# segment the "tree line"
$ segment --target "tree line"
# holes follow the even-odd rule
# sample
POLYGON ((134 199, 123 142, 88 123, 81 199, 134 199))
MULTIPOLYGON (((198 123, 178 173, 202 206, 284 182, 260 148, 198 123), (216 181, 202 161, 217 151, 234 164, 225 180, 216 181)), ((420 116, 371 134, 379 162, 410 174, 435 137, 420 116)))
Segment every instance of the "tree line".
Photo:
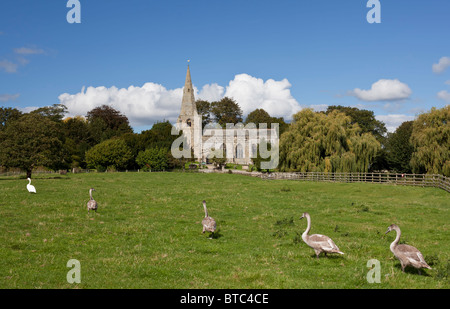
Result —
POLYGON ((153 168, 160 169, 181 167, 186 160, 172 158, 169 150, 173 142, 178 136, 171 135, 172 125, 167 121, 158 122, 149 130, 134 134, 127 117, 112 107, 105 105, 95 108, 88 112, 86 116, 64 117, 67 108, 59 103, 49 107, 43 107, 29 113, 23 113, 14 108, 0 108, 0 167, 7 168, 19 168, 25 170, 30 177, 34 168, 41 166, 54 170, 64 170, 74 168, 95 169, 99 171, 114 170, 136 169, 140 168, 149 169, 153 168), (148 162, 137 159, 142 158, 141 151, 145 153, 146 149, 159 149, 158 155, 148 162))
MULTIPOLYGON (((262 124, 278 123, 280 128, 279 159, 278 171, 359 172, 380 171, 384 170, 403 173, 432 173, 450 176, 450 105, 440 109, 433 108, 428 112, 419 115, 416 120, 404 122, 392 133, 387 132, 385 124, 377 119, 372 111, 345 106, 329 106, 326 111, 316 112, 311 109, 304 109, 294 115, 290 124, 282 118, 273 117, 263 109, 257 109, 248 114, 245 120, 238 102, 226 97, 216 102, 196 101, 197 109, 203 120, 202 127, 211 122, 224 126, 228 123, 262 124)), ((10 107, 0 107, 0 168, 23 168, 29 177, 35 167, 42 166, 54 170, 64 170, 74 168, 88 168, 100 171, 133 169, 162 170, 184 167, 188 159, 174 159, 170 151, 173 141, 179 137, 171 134, 173 128, 169 121, 156 122, 150 130, 134 133, 127 117, 117 110, 107 105, 94 108, 84 116, 66 117, 66 106, 56 104, 25 113, 10 107)), ((254 161, 260 161, 259 155, 254 161)))
POLYGON ((431 111, 420 114, 416 120, 403 122, 392 134, 388 132, 383 122, 377 120, 373 112, 356 108, 339 106, 329 106, 325 112, 315 112, 310 109, 305 109, 294 115, 288 130, 281 136, 280 145, 280 164, 279 169, 283 171, 354 172, 389 171, 401 173, 429 173, 450 176, 450 104, 440 109, 432 107, 431 111))

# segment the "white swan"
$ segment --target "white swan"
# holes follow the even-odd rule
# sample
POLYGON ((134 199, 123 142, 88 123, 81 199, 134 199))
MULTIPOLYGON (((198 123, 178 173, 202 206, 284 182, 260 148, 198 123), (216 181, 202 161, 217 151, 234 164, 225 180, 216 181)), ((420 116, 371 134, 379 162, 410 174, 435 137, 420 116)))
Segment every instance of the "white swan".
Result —
POLYGON ((327 236, 318 234, 308 235, 311 228, 311 219, 309 213, 305 212, 300 219, 305 218, 306 216, 307 222, 307 228, 303 234, 302 233, 302 238, 304 242, 314 250, 317 258, 319 258, 319 253, 324 252, 326 257, 326 253, 333 253, 344 254, 337 246, 332 239, 327 236))
POLYGON ((34 186, 32 185, 31 184, 31 180, 32 179, 28 178, 27 179, 29 182, 27 186, 27 190, 31 193, 36 193, 36 190, 34 186))

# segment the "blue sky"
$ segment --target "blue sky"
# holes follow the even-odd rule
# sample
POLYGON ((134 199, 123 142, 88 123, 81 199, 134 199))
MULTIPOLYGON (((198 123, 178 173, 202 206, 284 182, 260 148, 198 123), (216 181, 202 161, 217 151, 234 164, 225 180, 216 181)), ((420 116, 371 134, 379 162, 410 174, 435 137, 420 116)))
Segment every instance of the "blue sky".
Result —
POLYGON ((150 127, 154 121, 166 119, 174 121, 179 111, 188 58, 198 98, 212 99, 232 94, 246 112, 262 106, 276 116, 291 117, 293 112, 305 107, 313 107, 319 110, 329 105, 354 106, 371 110, 392 129, 401 123, 434 106, 440 108, 450 103, 450 0, 415 1, 399 0, 381 0, 381 24, 368 24, 366 0, 280 0, 276 1, 258 0, 225 1, 81 0, 81 24, 68 24, 66 0, 3 0, 0 4, 0 106, 16 107, 26 111, 33 108, 58 103, 69 105, 71 114, 83 114, 96 104, 109 103, 128 115, 136 131, 150 127))

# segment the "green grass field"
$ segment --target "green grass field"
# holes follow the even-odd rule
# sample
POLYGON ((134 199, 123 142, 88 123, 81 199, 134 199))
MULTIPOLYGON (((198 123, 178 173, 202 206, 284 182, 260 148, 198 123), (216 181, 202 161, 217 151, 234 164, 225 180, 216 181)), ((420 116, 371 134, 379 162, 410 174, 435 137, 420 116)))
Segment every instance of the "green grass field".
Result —
POLYGON ((450 218, 450 194, 438 189, 369 184, 318 183, 291 181, 267 181, 242 175, 183 173, 93 173, 53 177, 36 175, 32 183, 37 188, 37 194, 29 194, 26 189, 27 180, 4 177, 0 179, 0 288, 237 288, 276 288, 449 288, 450 218), (419 248, 433 269, 423 271, 421 277, 414 268, 402 273, 398 262, 389 250, 389 245, 395 237, 395 232, 383 235, 391 223, 397 223, 402 230, 402 241, 419 248), (298 218, 306 211, 312 216, 312 232, 330 236, 345 254, 316 258, 313 251, 302 242, 301 235, 306 227, 306 221, 298 218), (210 215, 216 219, 219 230, 214 240, 202 232, 201 221, 204 215, 201 201, 206 200, 210 215), (81 262, 81 283, 68 284, 66 278, 69 269, 66 265, 71 258, 81 262), (381 265, 381 283, 369 284, 366 279, 369 269, 366 262, 371 259, 378 259, 381 265), (97 213, 87 214, 88 189, 95 187, 94 197, 100 206, 97 213))

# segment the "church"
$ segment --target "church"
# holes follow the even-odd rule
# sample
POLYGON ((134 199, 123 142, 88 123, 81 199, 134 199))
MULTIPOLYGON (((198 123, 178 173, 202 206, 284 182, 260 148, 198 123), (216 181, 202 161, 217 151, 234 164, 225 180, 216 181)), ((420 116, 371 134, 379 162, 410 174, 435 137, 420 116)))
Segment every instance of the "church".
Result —
POLYGON ((202 130, 202 120, 197 111, 189 64, 187 70, 181 105, 181 109, 176 124, 176 129, 182 131, 189 148, 193 151, 195 159, 202 163, 209 163, 209 159, 213 157, 226 158, 226 163, 231 163, 243 165, 247 165, 253 164, 252 158, 257 156, 258 145, 260 146, 260 157, 273 159, 273 151, 267 151, 267 143, 270 143, 272 149, 277 149, 277 160, 278 158, 278 124, 272 124, 270 128, 262 126, 258 129, 255 124, 248 124, 244 126, 242 123, 236 124, 227 124, 227 128, 223 128, 216 124, 209 124, 202 130))

